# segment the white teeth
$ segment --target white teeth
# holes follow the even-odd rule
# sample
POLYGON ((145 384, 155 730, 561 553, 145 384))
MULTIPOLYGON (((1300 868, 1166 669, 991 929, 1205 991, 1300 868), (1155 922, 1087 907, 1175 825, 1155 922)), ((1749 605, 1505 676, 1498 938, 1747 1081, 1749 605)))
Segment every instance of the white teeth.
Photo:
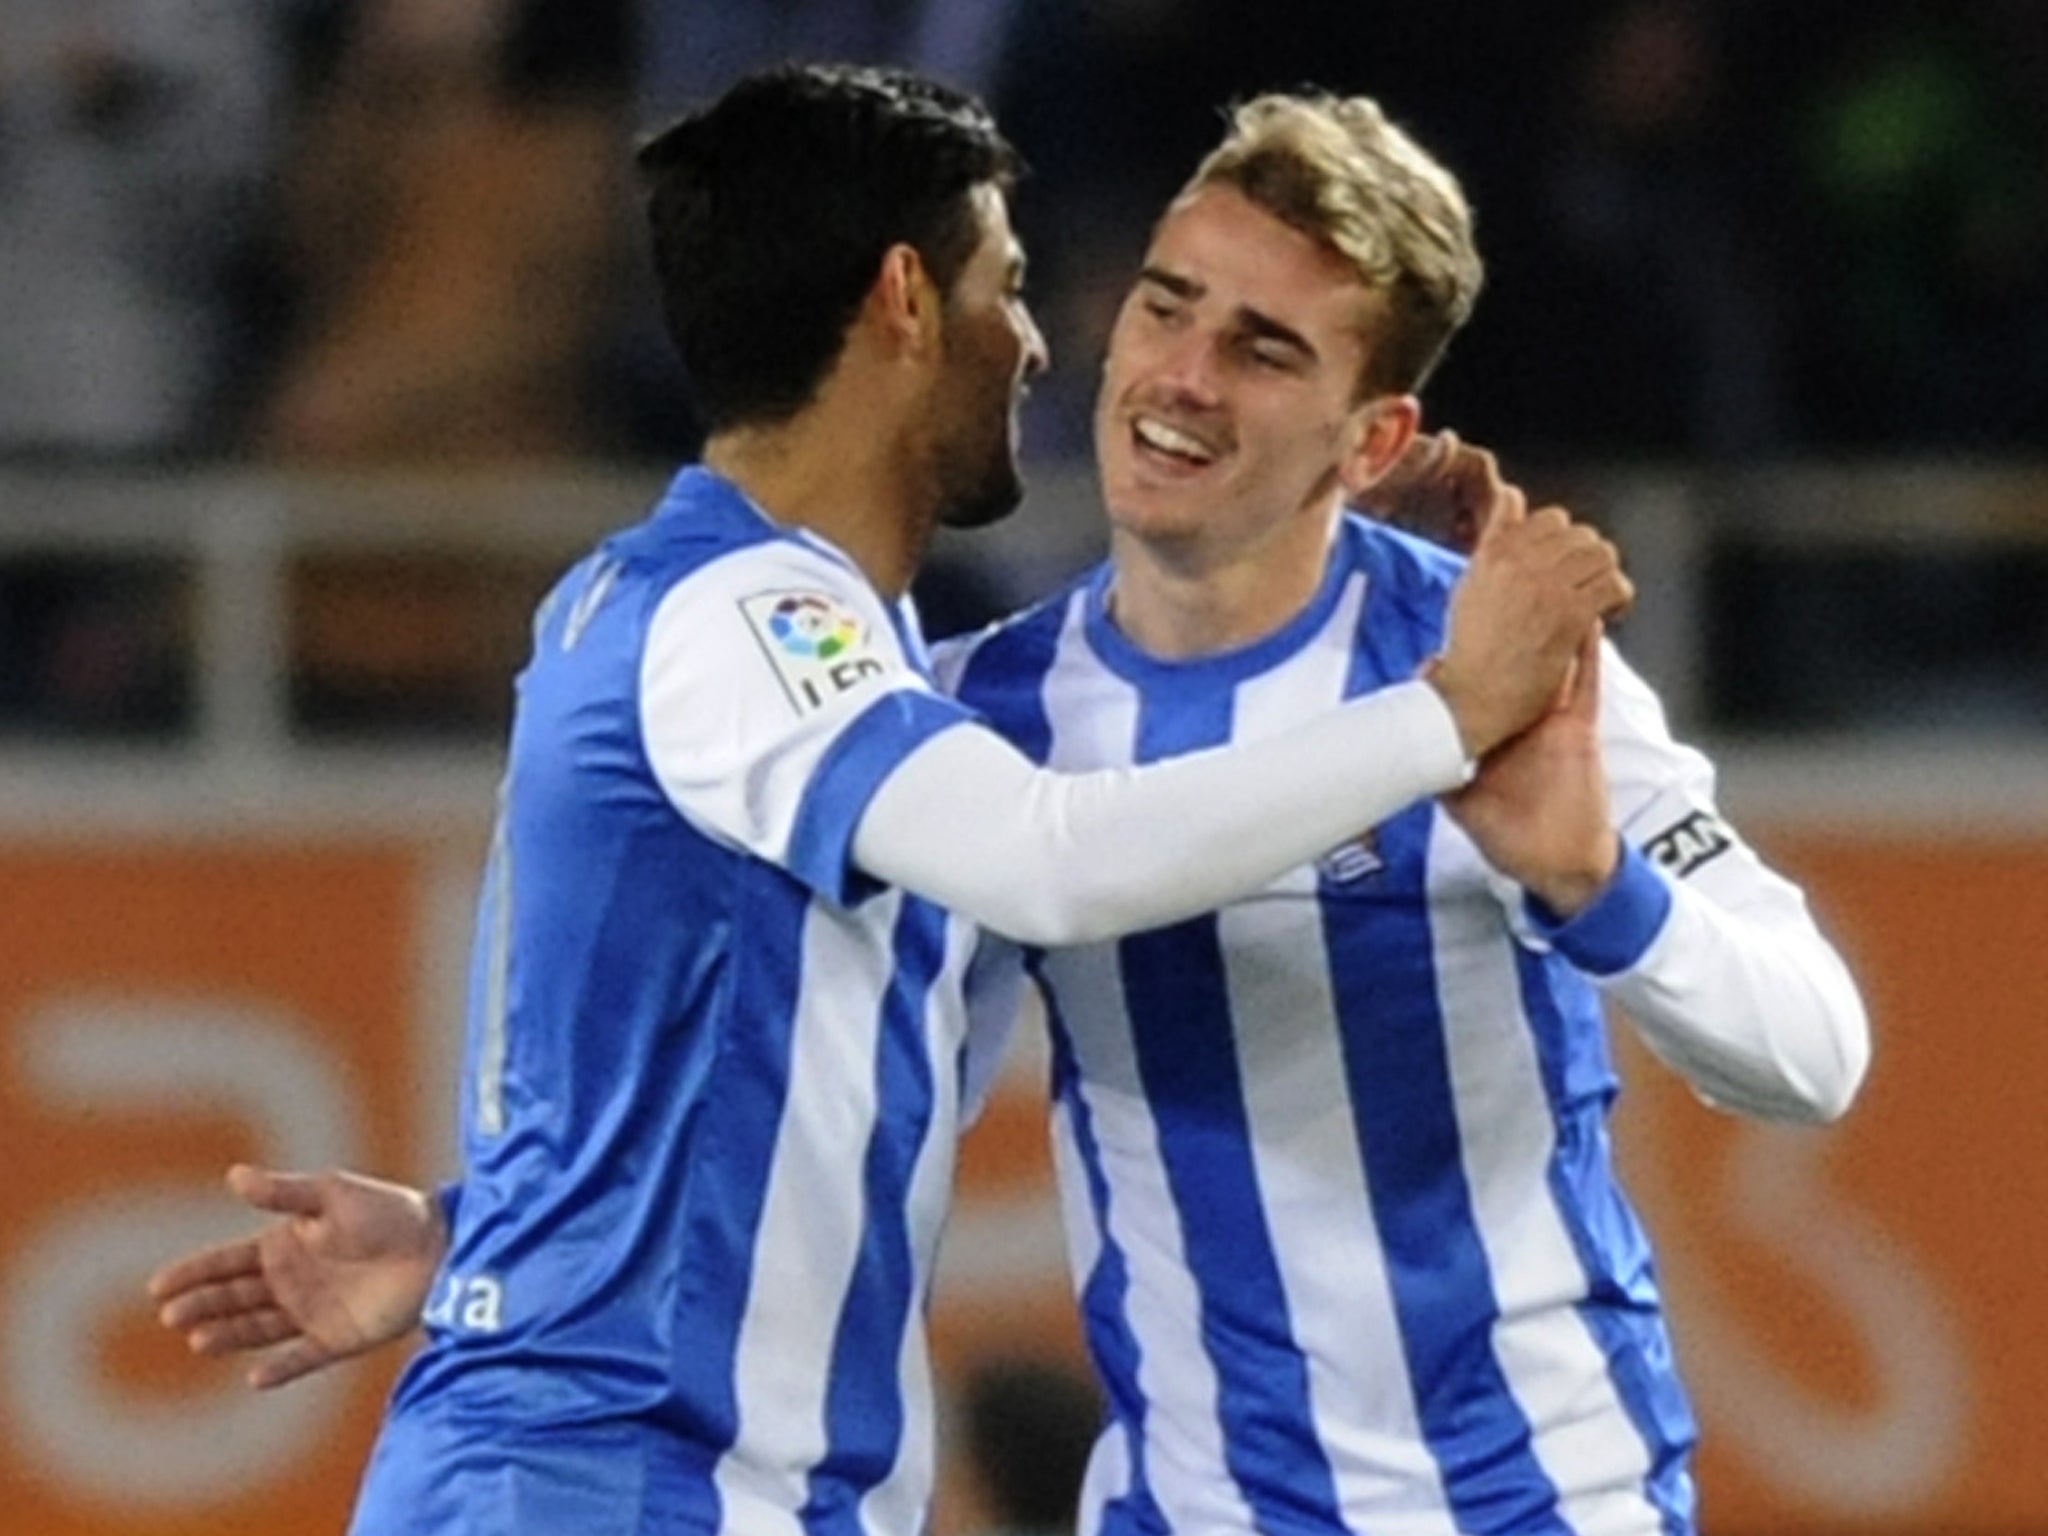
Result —
POLYGON ((1139 417, 1134 419, 1134 430, 1140 441, 1157 450, 1201 463, 1211 462, 1215 455, 1205 444, 1188 434, 1166 424, 1147 417, 1139 417))

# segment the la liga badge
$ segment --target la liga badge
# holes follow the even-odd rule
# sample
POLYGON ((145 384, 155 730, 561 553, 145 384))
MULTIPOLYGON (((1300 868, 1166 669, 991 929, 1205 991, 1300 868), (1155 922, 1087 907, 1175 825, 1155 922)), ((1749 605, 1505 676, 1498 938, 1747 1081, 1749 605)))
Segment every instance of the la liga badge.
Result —
POLYGON ((768 591, 740 599, 739 607, 791 703, 800 715, 810 713, 886 670, 876 653, 870 626, 842 600, 822 591, 768 591))

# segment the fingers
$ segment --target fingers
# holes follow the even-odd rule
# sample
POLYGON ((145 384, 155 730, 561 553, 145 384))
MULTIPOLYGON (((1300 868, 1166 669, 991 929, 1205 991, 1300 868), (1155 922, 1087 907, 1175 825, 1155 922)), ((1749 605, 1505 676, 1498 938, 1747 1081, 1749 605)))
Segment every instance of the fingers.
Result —
POLYGON ((1617 547, 1590 525, 1575 522, 1563 508, 1551 504, 1528 514, 1517 536, 1531 557, 1541 563, 1554 562, 1565 582, 1603 618, 1614 618, 1625 612, 1634 597, 1634 586, 1622 569, 1617 547))
POLYGON ((1451 510, 1442 505, 1448 488, 1438 471, 1443 452, 1439 436, 1417 433, 1400 456, 1370 488, 1368 504, 1372 515, 1409 531, 1435 538, 1437 524, 1447 520, 1451 510))
POLYGON ((261 1275, 260 1257, 255 1239, 245 1239, 216 1246, 182 1258, 160 1268, 147 1281, 147 1293, 150 1299, 161 1304, 194 1288, 237 1279, 247 1275, 261 1275))
POLYGON ((1453 431, 1442 432, 1444 473, 1449 481, 1458 510, 1453 526, 1451 541, 1453 547, 1468 553, 1474 550, 1490 525, 1498 519, 1513 523, 1526 518, 1527 504, 1523 490, 1504 480, 1496 454, 1487 449, 1463 443, 1453 431))
POLYGON ((1474 553, 1486 529, 1496 521, 1517 522, 1527 513, 1526 498, 1503 478, 1495 454, 1464 442, 1449 429, 1415 436, 1392 466, 1373 483, 1369 504, 1377 517, 1466 554, 1474 553))
POLYGON ((1482 522, 1474 531, 1476 544, 1483 542, 1499 530, 1520 526, 1529 518, 1526 495, 1520 488, 1502 480, 1495 456, 1488 449, 1465 449, 1459 469, 1465 481, 1463 495, 1467 504, 1484 509, 1482 522))
POLYGON ((195 1286, 165 1301, 158 1309, 159 1321, 170 1330, 187 1331, 208 1321, 270 1307, 276 1304, 271 1287, 260 1274, 235 1276, 220 1282, 195 1286))
MULTIPOLYGON (((1499 542, 1537 518, 1538 514, 1529 512, 1525 493, 1518 487, 1504 486, 1500 494, 1494 498, 1481 525, 1474 531, 1471 546, 1475 553, 1499 542)), ((1544 514, 1562 509, 1543 508, 1544 514)))
POLYGON ((194 1353, 210 1357, 264 1348, 298 1336, 301 1330, 282 1309, 272 1307, 210 1321, 186 1332, 187 1345, 194 1353))
POLYGON ((1418 432, 1385 476, 1385 481, 1404 486, 1423 480, 1438 472, 1441 465, 1448 461, 1447 441, 1455 442, 1449 433, 1426 433, 1418 432))
POLYGON ((320 1215, 326 1206, 318 1177, 258 1168, 245 1164, 235 1164, 227 1171, 226 1180, 229 1188, 240 1199, 255 1208, 279 1214, 310 1217, 320 1215))
POLYGON ((1496 456, 1492 451, 1462 442, 1453 431, 1447 429, 1440 434, 1442 465, 1463 498, 1475 505, 1488 505, 1506 488, 1496 456))
POLYGON ((245 1378, 250 1386, 258 1390, 266 1390, 284 1385, 322 1368, 332 1362, 333 1356, 310 1340, 302 1337, 286 1343, 263 1357, 250 1368, 245 1378))
POLYGON ((1519 487, 1506 486, 1494 500, 1485 526, 1478 531, 1481 535, 1497 520, 1505 524, 1515 525, 1525 522, 1528 516, 1526 495, 1519 487))
POLYGON ((1632 607, 1636 596, 1634 584, 1620 564, 1618 551, 1603 538, 1598 559, 1591 562, 1574 583, 1576 594, 1605 622, 1616 622, 1625 617, 1632 607))

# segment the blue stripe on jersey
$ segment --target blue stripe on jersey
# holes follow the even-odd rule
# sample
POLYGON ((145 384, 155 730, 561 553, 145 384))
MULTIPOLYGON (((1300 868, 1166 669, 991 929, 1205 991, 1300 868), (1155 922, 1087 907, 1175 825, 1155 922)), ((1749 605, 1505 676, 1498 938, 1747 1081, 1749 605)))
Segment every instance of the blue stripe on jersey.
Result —
POLYGON ((1539 1061, 1559 1134, 1548 1178, 1560 1212, 1588 1275, 1588 1297, 1578 1311, 1609 1362, 1618 1394, 1652 1458, 1645 1494, 1661 1515, 1667 1536, 1688 1536, 1694 1529, 1696 1498, 1687 1463, 1698 1434, 1658 1302, 1648 1239, 1614 1179, 1606 1116, 1616 1085, 1596 996, 1559 960, 1518 948, 1518 979, 1524 1010, 1532 1022, 1539 1061))
MULTIPOLYGON (((1568 1536, 1556 1514, 1554 1488, 1532 1451, 1530 1430, 1493 1353, 1490 1324, 1500 1315, 1466 1180, 1435 979, 1430 921, 1420 902, 1388 902, 1366 922, 1349 924, 1325 902, 1332 989, 1374 1221, 1382 1246, 1424 1437, 1436 1459, 1460 1530, 1475 1536, 1568 1536)), ((1390 872, 1405 869, 1421 879, 1434 808, 1421 805, 1380 824, 1377 844, 1390 872)))
MULTIPOLYGON (((1554 1486, 1533 1453, 1531 1431, 1493 1351, 1490 1327, 1500 1312, 1462 1163, 1461 1142, 1436 979, 1433 932, 1426 899, 1404 891, 1379 904, 1362 921, 1327 896, 1323 902, 1332 991, 1374 1220, 1382 1246, 1423 1434, 1438 1464, 1459 1529, 1471 1536, 1570 1536, 1556 1513, 1554 1486)), ((1413 674, 1436 635, 1412 621, 1389 623, 1374 607, 1394 601, 1407 608, 1412 573, 1393 567, 1384 545, 1363 539, 1374 581, 1361 619, 1345 696, 1356 696, 1413 674)), ((1425 803, 1396 815, 1375 830, 1387 880, 1425 881, 1435 807, 1425 803)))
POLYGON ((699 1529, 714 1530, 721 1524, 720 1500, 711 1476, 717 1460, 738 1436, 735 1364, 773 1156, 791 1078, 790 1052, 802 979, 803 929, 811 901, 801 887, 764 868, 740 876, 741 907, 735 914, 735 930, 746 937, 733 945, 734 986, 751 1000, 749 1027, 733 1029, 700 1102, 703 1119, 692 1140, 699 1147, 717 1147, 716 1187, 685 1193, 690 1214, 680 1245, 679 1317, 689 1318, 690 1327, 671 1340, 676 1396, 682 1403, 704 1405, 704 1421, 680 1426, 679 1449, 704 1458, 700 1470, 678 1488, 687 1521, 699 1529))
POLYGON ((1004 736, 1037 765, 1044 765, 1050 756, 1052 731, 1041 687, 1056 658, 1058 642, 1068 602, 1049 600, 987 637, 988 643, 975 643, 953 693, 961 702, 988 715, 1004 736))
POLYGON ((1126 1433, 1130 1484, 1124 1493, 1106 1503, 1101 1523, 1104 1531, 1132 1528, 1163 1532, 1167 1525, 1149 1490, 1144 1454, 1145 1399, 1138 1385, 1141 1351, 1128 1323, 1129 1276, 1125 1257, 1111 1235, 1109 1216, 1110 1194, 1070 1035, 1060 1013, 1057 995, 1041 981, 1040 990, 1046 1001, 1052 1056, 1052 1094, 1066 1109, 1087 1181, 1088 1196, 1100 1243, 1096 1260, 1080 1289, 1079 1302, 1087 1341, 1109 1396, 1112 1415, 1126 1433))
POLYGON ((832 741, 813 772, 792 827, 789 863, 791 872, 836 903, 847 907, 883 888, 853 865, 849 853, 861 816, 881 783, 919 744, 940 731, 971 718, 965 710, 940 695, 894 688, 872 703, 832 741))
POLYGON ((812 1470, 802 1522, 812 1536, 861 1536, 859 1497, 886 1478, 900 1451, 904 1418, 901 1384, 901 1341, 917 1285, 915 1252, 900 1191, 909 1190, 934 1112, 934 1077, 925 1035, 926 1000, 945 959, 946 919, 933 904, 905 896, 893 936, 895 978, 883 1001, 876 1055, 877 1103, 895 1106, 896 1116, 877 1125, 866 1151, 865 1174, 868 1208, 866 1229, 847 1289, 834 1346, 825 1411, 829 1451, 812 1470))
MULTIPOLYGON (((1180 1221, 1188 1268, 1205 1291, 1230 1295, 1232 1313, 1274 1319, 1265 1334, 1216 1328, 1210 1308, 1203 1307, 1202 1336, 1216 1373, 1226 1459, 1262 1529, 1342 1528, 1332 1472, 1318 1442, 1304 1443, 1291 1427, 1312 1420, 1306 1361, 1291 1337, 1288 1307, 1254 1166, 1217 917, 1212 914, 1122 940, 1119 967, 1140 1077, 1158 1129, 1162 1158, 1180 1221)), ((1141 694, 1136 757, 1143 764, 1227 741, 1232 730, 1234 696, 1225 688, 1165 699, 1141 694)))

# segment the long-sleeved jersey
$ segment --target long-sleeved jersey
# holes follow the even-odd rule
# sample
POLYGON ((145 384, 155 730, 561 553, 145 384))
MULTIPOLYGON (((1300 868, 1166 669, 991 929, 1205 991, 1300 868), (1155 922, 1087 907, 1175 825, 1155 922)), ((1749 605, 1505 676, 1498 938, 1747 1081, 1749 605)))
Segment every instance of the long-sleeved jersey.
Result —
MULTIPOLYGON (((1570 922, 1552 923, 1427 799, 1245 900, 1162 929, 1037 957, 1053 1032, 1055 1155, 1083 1324, 1113 1410, 1091 1465, 1082 1523, 1088 1535, 1682 1536, 1696 1527, 1688 1460, 1696 1432, 1661 1310, 1650 1247, 1613 1174, 1607 1121, 1616 1089, 1599 995, 1622 1002, 1656 1051, 1715 1103, 1777 1118, 1829 1118, 1852 1096, 1868 1052, 1861 1000, 1795 887, 1768 870, 1716 812, 1709 763, 1671 740, 1652 692, 1609 653, 1600 727, 1625 859, 1609 889, 1570 922)), ((940 678, 1034 758, 1064 771, 1143 763, 1276 732, 1320 710, 1411 678, 1441 643, 1458 560, 1388 528, 1347 519, 1317 598, 1279 633, 1232 653, 1176 664, 1150 658, 1120 635, 1107 613, 1108 567, 992 631, 940 649, 940 678)))
POLYGON ((426 1316, 430 1340, 402 1377, 356 1511, 362 1536, 399 1532, 772 1533, 918 1529, 931 1485, 933 1401, 922 1322, 935 1242, 951 1190, 971 924, 859 873, 849 848, 876 785, 921 745, 967 718, 922 671, 922 642, 844 557, 818 539, 776 527, 725 480, 690 468, 648 520, 611 538, 564 577, 537 617, 476 932, 462 1116, 465 1173, 452 1244, 426 1316))

